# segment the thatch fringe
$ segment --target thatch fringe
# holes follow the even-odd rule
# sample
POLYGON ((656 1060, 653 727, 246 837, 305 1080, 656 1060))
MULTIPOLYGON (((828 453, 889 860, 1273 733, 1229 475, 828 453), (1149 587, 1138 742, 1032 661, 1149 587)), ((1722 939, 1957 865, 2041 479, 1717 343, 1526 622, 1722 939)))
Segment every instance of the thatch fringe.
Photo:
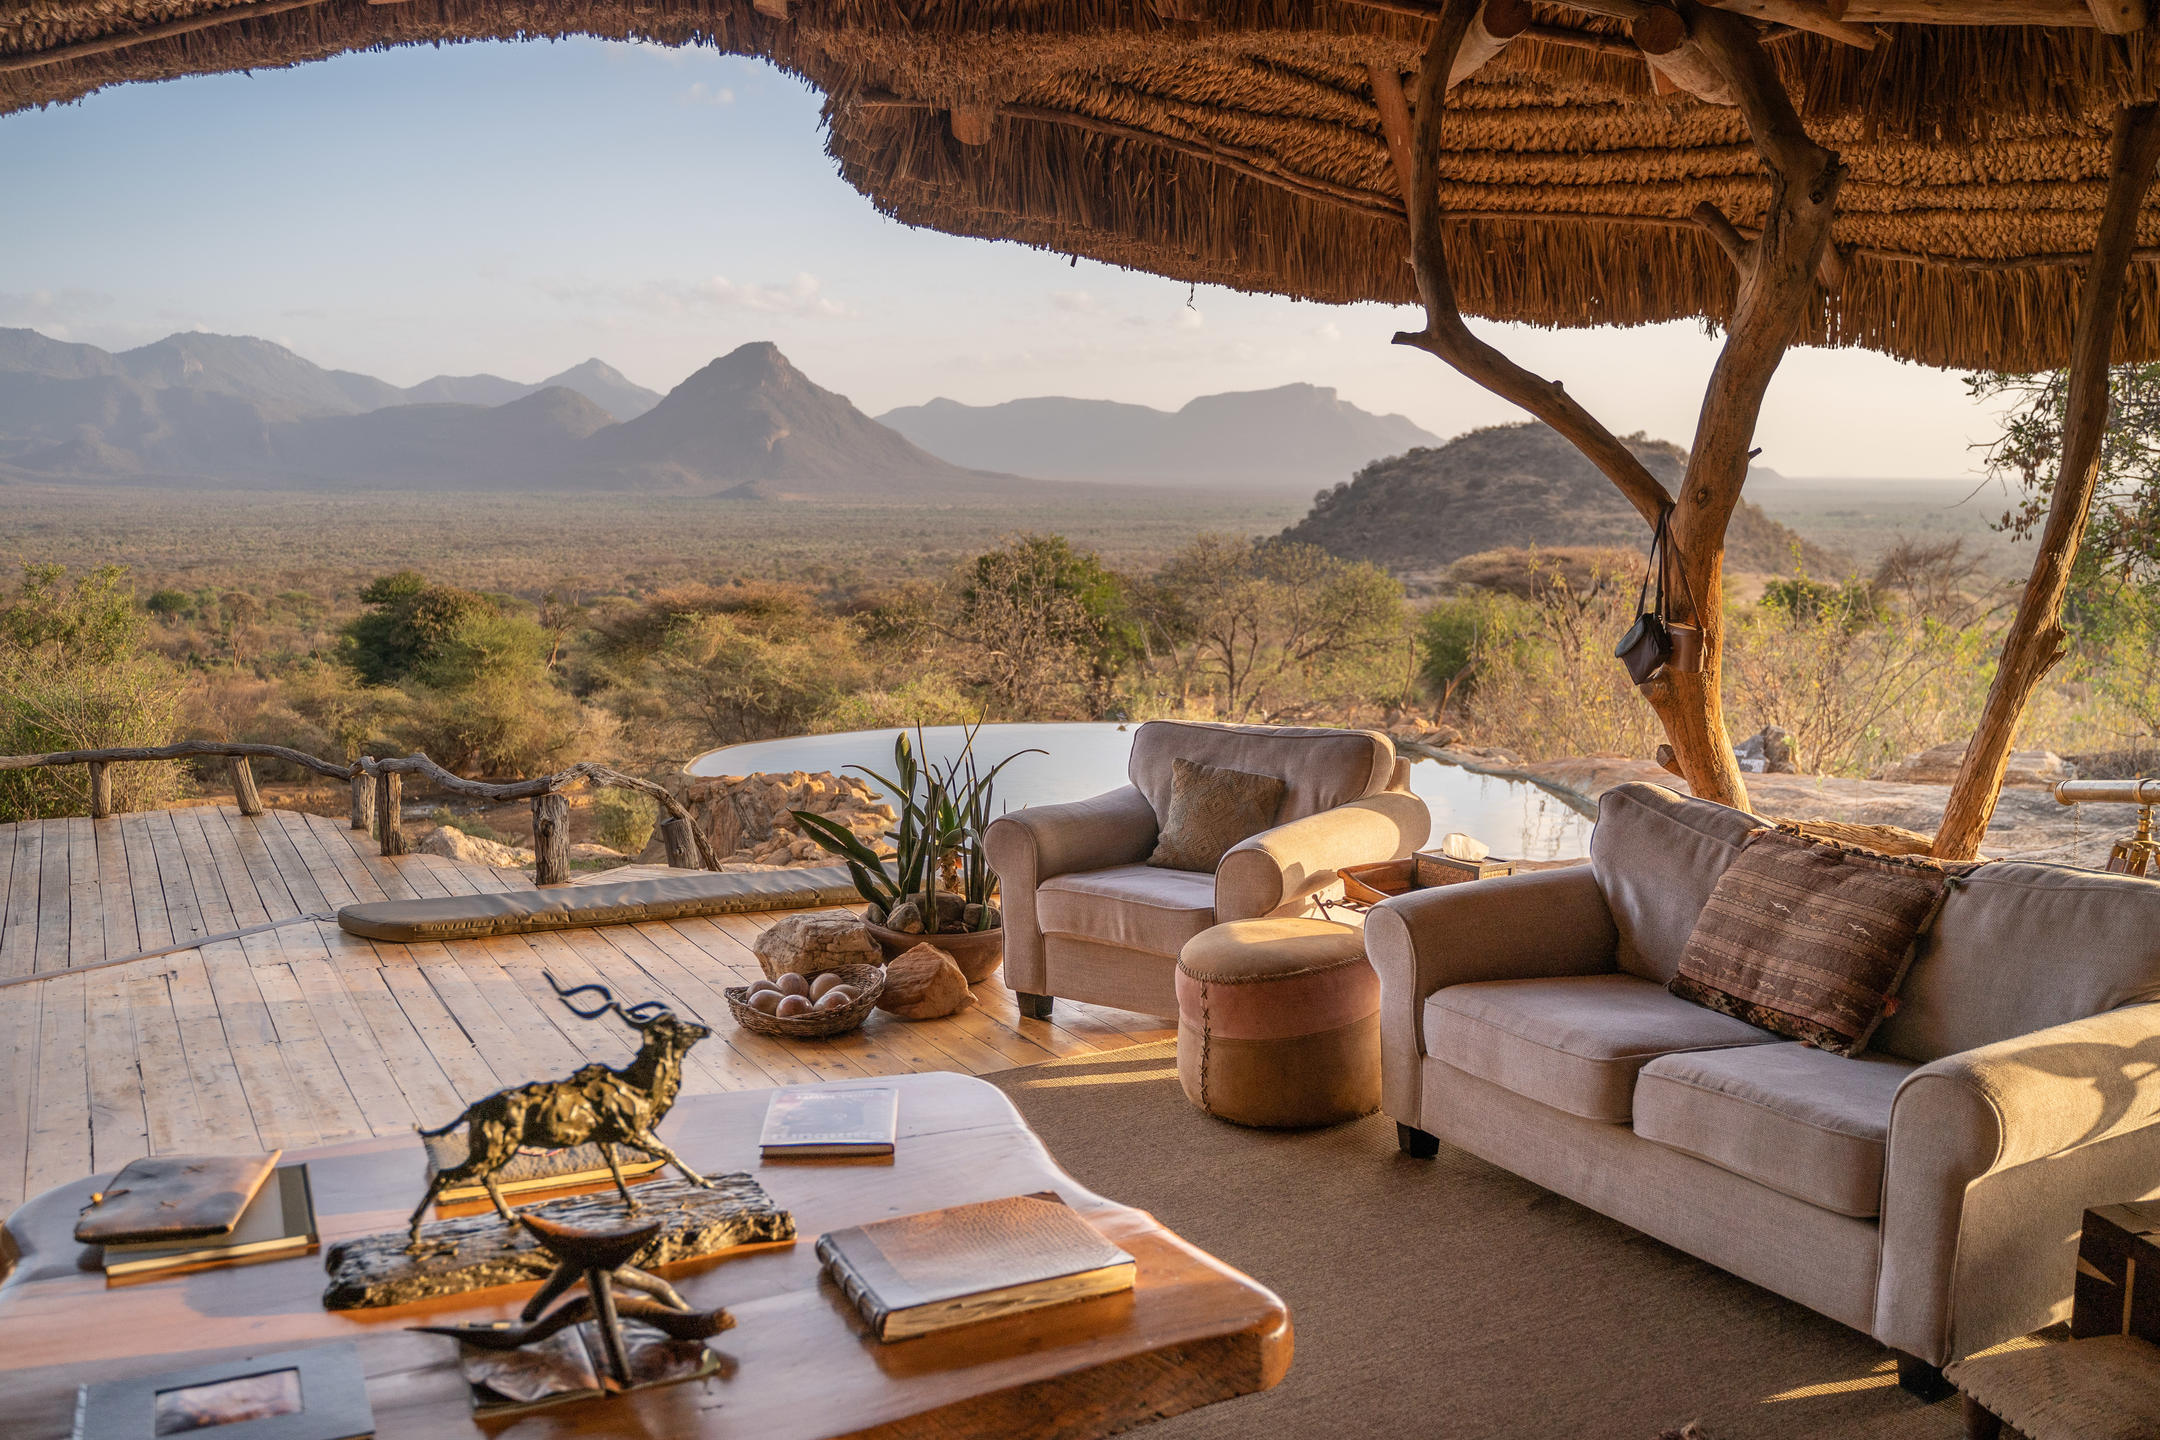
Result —
MULTIPOLYGON (((1144 0, 794 0, 794 18, 778 23, 742 0, 328 0, 0 75, 0 111, 76 99, 110 83, 284 65, 385 46, 589 35, 757 55, 825 91, 830 148, 848 181, 904 222, 1023 243, 1186 279, 1326 301, 1412 301, 1399 189, 1379 131, 1367 64, 1415 68, 1423 21, 1337 0, 1209 0, 1204 21, 1166 19, 1144 0), (960 104, 998 112, 988 145, 959 145, 944 112, 960 104)), ((1927 363, 2020 369, 2060 363, 2068 350, 2081 262, 2099 215, 2108 111, 2160 78, 2155 32, 2126 41, 2074 29, 1901 26, 1872 53, 1797 33, 1772 48, 1815 133, 1851 167, 1833 237, 1848 261, 1840 293, 1820 298, 1805 337, 1813 343, 1866 346, 1927 363)), ((1462 305, 1477 315, 1560 327, 1722 318, 1732 302, 1730 266, 1686 216, 1708 199, 1745 227, 1760 215, 1767 183, 1737 111, 1652 93, 1640 59, 1526 38, 1452 96, 1443 197, 1462 305)), ((202 15, 235 0, 21 0, 0 9, 0 59, 202 15)), ((2160 359, 2160 268, 2145 253, 2133 281, 2121 356, 2160 359)), ((1615 36, 1621 27, 1539 1, 1537 22, 1615 36)), ((2160 247, 2160 210, 2138 237, 2160 247)))

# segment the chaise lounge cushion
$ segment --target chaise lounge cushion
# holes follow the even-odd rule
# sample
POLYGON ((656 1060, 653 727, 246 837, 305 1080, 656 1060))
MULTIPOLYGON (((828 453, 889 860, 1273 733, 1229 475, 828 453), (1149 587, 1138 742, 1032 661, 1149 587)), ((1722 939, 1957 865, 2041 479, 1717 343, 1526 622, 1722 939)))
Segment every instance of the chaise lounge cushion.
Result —
POLYGON ((1425 1014, 1427 1054, 1532 1100, 1588 1119, 1623 1124, 1632 1118, 1637 1072, 1657 1057, 1675 1052, 1768 1044, 1775 1038, 1751 1025, 1671 996, 1661 985, 1634 975, 1610 974, 1467 983, 1443 988, 1427 1000, 1425 1014))
POLYGON ((363 937, 392 943, 415 943, 660 921, 717 914, 855 903, 859 898, 845 870, 837 865, 758 872, 722 873, 701 872, 650 879, 365 903, 343 907, 337 915, 341 929, 363 937))
POLYGON ((1134 864, 1058 876, 1039 884, 1035 897, 1038 922, 1043 933, 1069 935, 1175 959, 1187 941, 1214 925, 1215 881, 1214 875, 1134 864))
POLYGON ((1889 1056, 1842 1057, 1795 1042, 1666 1055, 1645 1066, 1636 1085, 1633 1114, 1635 1133, 1799 1199, 1845 1215, 1868 1219, 1879 1214, 1891 1106, 1899 1085, 1916 1066, 1889 1056))

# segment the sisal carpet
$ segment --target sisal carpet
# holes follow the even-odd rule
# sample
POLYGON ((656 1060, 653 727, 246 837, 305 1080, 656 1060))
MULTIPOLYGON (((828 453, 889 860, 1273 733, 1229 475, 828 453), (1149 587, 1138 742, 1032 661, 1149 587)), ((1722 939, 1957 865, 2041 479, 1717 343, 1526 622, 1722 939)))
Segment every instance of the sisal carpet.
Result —
POLYGON ((1243 1129, 1206 1117, 1187 1103, 1174 1074, 1174 1047, 1167 1042, 987 1075, 1012 1098, 1062 1166, 1086 1187, 1140 1209, 1278 1292, 1292 1311, 1297 1350, 1286 1380, 1272 1391, 1211 1406, 1147 1428, 1148 1440, 1295 1440, 1353 1436, 1647 1440, 1694 1420, 1706 1440, 1952 1440, 1960 1434, 1956 1401, 1925 1407, 1897 1387, 1888 1354, 1872 1340, 1448 1146, 1431 1162, 1400 1156, 1392 1122, 1379 1115, 1325 1131, 1289 1133, 1243 1129))

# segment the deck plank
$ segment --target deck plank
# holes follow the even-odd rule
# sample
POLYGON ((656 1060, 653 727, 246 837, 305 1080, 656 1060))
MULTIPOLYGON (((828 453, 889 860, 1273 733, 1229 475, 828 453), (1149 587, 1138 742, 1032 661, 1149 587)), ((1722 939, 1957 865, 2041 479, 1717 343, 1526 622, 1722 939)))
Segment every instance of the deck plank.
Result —
POLYGON ((528 876, 424 854, 386 859, 339 818, 278 809, 250 818, 224 803, 90 820, 75 818, 0 825, 0 982, 0 1036, 0 1216, 44 1186, 120 1166, 138 1155, 301 1146, 346 1135, 388 1135, 449 1120, 470 1102, 507 1084, 557 1076, 591 1060, 620 1065, 636 1048, 625 1026, 572 1016, 545 979, 606 985, 625 1004, 657 998, 714 1030, 687 1058, 685 1091, 731 1090, 946 1069, 973 1073, 1126 1046, 1175 1033, 1165 1020, 1060 1000, 1051 1022, 1021 1019, 1014 996, 993 978, 977 988, 977 1006, 949 1018, 916 1023, 877 1013, 857 1032, 827 1039, 776 1039, 738 1029, 722 991, 763 973, 750 945, 783 911, 409 946, 361 940, 320 917, 354 901, 488 893, 529 887, 528 876), (76 967, 193 942, 193 947, 77 974, 76 967))

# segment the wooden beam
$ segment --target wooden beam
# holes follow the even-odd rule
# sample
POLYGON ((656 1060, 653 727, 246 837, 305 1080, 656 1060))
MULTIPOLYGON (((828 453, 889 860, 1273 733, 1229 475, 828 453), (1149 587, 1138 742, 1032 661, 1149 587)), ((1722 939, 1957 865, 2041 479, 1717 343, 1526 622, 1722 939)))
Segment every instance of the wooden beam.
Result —
POLYGON ((88 764, 90 791, 90 815, 94 820, 111 817, 113 804, 113 784, 108 762, 93 761, 88 764))
POLYGON ((947 115, 951 134, 957 143, 979 147, 989 143, 993 135, 996 112, 995 107, 986 105, 954 106, 947 115))
POLYGON ((257 3, 238 5, 144 28, 0 58, 0 74, 65 63, 234 22, 257 19, 325 3, 325 0, 261 0, 257 3))
POLYGON ((1468 79, 1496 57, 1531 24, 1532 16, 1528 0, 1485 0, 1479 6, 1453 62, 1448 82, 1450 90, 1468 79))
POLYGON ((536 885, 543 886, 566 884, 570 882, 568 799, 559 792, 535 796, 531 802, 536 885))
POLYGON ((1678 11, 1658 7, 1632 24, 1633 39, 1644 55, 1654 75, 1708 103, 1727 107, 1738 103, 1726 77, 1691 36, 1689 21, 1678 11))
MULTIPOLYGON (((1851 0, 1834 19, 1859 27, 1874 23, 1908 23, 1961 26, 2012 26, 2027 25, 2092 28, 2096 21, 2087 0, 1851 0)), ((1653 9, 1664 8, 1643 0, 1553 0, 1554 4, 1588 14, 1634 22, 1653 9)), ((1381 8, 1407 8, 1417 0, 1391 0, 1381 8)))
POLYGON ((376 787, 374 814, 379 853, 385 856, 399 856, 407 853, 402 821, 402 779, 399 771, 377 770, 374 775, 376 787))
POLYGON ((789 0, 752 0, 752 8, 757 13, 778 21, 786 21, 789 17, 789 0))
POLYGON ((375 785, 373 778, 364 773, 356 772, 350 782, 351 796, 349 810, 349 826, 353 831, 368 832, 374 828, 374 807, 375 785))
POLYGON ((2068 376, 2059 465, 2040 542, 2026 586, 2005 640, 1983 713, 1954 780, 1933 851, 1939 858, 1965 860, 1976 857, 1999 797, 2010 749, 2032 693, 2063 655, 2068 640, 2060 615, 2094 498, 2109 405, 2110 368, 2139 214, 2160 162, 2160 105, 2120 107, 2114 120, 2106 200, 2082 290, 2068 376))
POLYGON ((1558 46, 1578 49, 1620 58, 1633 59, 1640 54, 1631 41, 1618 36, 1598 34, 1563 26, 1532 23, 1518 38, 1558 46))
POLYGON ((1842 18, 1843 6, 1835 14, 1825 0, 1702 0, 1712 6, 1819 35, 1864 50, 1873 50, 1881 41, 1875 31, 1842 18))
POLYGON ((249 760, 246 756, 233 756, 228 759, 228 770, 239 813, 244 816, 261 816, 265 811, 249 760))
POLYGON ((669 816, 660 825, 667 863, 670 868, 700 869, 697 846, 693 834, 694 826, 692 821, 679 817, 669 816))
POLYGON ((2095 25, 2105 33, 2121 35, 2134 34, 2145 27, 2148 18, 2145 0, 2087 0, 2095 25))

